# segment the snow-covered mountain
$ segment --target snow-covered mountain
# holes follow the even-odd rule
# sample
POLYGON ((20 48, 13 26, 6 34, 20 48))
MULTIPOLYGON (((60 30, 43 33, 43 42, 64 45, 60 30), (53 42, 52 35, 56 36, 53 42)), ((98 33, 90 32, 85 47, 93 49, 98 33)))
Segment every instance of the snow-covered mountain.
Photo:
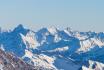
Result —
POLYGON ((88 70, 92 69, 93 70, 99 68, 97 69, 103 70, 104 68, 104 48, 104 34, 103 32, 99 32, 99 33, 88 31, 90 32, 85 32, 73 31, 69 28, 64 29, 66 30, 61 30, 54 27, 47 28, 43 28, 39 30, 36 32, 30 29, 27 29, 23 27, 24 26, 20 24, 20 25, 15 28, 14 30, 4 31, 1 28, 0 33, 0 43, 1 49, 5 51, 6 52, 11 52, 15 54, 17 56, 22 59, 29 64, 34 66, 35 67, 39 67, 45 70, 88 70), (93 67, 94 64, 94 69, 93 67))

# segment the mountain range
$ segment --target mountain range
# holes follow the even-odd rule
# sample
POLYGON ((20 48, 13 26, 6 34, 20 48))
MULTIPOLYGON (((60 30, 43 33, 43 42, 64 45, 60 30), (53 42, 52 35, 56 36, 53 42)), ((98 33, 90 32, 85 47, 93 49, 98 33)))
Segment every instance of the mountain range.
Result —
MULTIPOLYGON (((12 30, 2 30, 2 27, 0 30, 0 48, 2 51, 1 53, 6 53, 2 55, 0 54, 0 59, 5 56, 5 60, 6 59, 8 59, 9 62, 11 58, 7 57, 6 58, 7 55, 10 56, 12 55, 12 57, 17 57, 18 60, 23 61, 22 69, 21 68, 21 67, 16 68, 16 66, 11 64, 11 69, 14 66, 15 69, 19 70, 57 70, 104 70, 104 33, 102 32, 96 33, 98 32, 90 32, 92 31, 84 32, 75 31, 71 30, 68 26, 66 29, 62 30, 59 29, 52 26, 53 27, 46 28, 42 28, 37 31, 25 28, 24 26, 20 24, 15 28, 12 30), (28 68, 26 69, 25 68, 26 66, 28 68), (8 55, 8 53, 9 53, 11 54, 8 55), (24 64, 24 68, 23 67, 24 64)), ((4 64, 0 63, 0 69, 2 70, 6 70, 2 68, 4 64)), ((20 62, 16 63, 12 61, 11 63, 19 64, 18 63, 20 62)), ((0 62, 5 62, 1 60, 0 60, 0 62)))

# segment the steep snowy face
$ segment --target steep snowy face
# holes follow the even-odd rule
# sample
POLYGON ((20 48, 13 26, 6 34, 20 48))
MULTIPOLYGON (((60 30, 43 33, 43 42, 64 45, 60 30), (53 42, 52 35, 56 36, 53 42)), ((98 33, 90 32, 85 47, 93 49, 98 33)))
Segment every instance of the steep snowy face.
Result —
POLYGON ((104 42, 103 42, 97 38, 91 38, 87 40, 80 41, 81 47, 79 50, 80 51, 86 52, 91 50, 93 48, 97 46, 100 48, 102 48, 104 46, 104 42))
POLYGON ((23 56, 25 52, 23 51, 27 48, 26 47, 22 39, 21 34, 24 35, 26 35, 27 34, 29 30, 25 29, 22 25, 20 25, 13 30, 14 31, 6 32, 1 32, 0 35, 0 45, 4 45, 3 46, 5 50, 5 51, 12 52, 21 57, 22 56, 23 56))
POLYGON ((48 28, 42 28, 44 29, 40 29, 37 33, 36 31, 36 37, 37 41, 41 44, 39 45, 41 46, 37 47, 40 51, 41 49, 41 52, 54 51, 57 49, 59 50, 59 52, 63 52, 64 53, 65 56, 67 52, 67 55, 72 55, 70 54, 75 53, 75 52, 79 47, 80 49, 80 41, 76 38, 68 35, 65 31, 61 30, 57 30, 56 28, 50 28, 46 29, 48 28), (66 47, 67 45, 67 47, 68 48, 64 49, 63 48, 66 47), (63 51, 61 50, 63 49, 63 50, 63 51))
POLYGON ((21 34, 20 34, 24 44, 25 44, 27 49, 31 48, 32 49, 36 49, 37 46, 40 46, 40 43, 36 40, 35 33, 36 32, 30 31, 25 35, 21 34))
POLYGON ((104 62, 104 56, 103 58, 104 52, 103 54, 104 48, 104 33, 100 32, 101 33, 89 32, 76 32, 74 36, 75 37, 79 39, 80 41, 80 48, 76 51, 78 52, 71 57, 77 61, 82 61, 80 62, 88 61, 90 59, 96 61, 104 62))
POLYGON ((82 70, 104 70, 104 64, 100 62, 93 61, 89 60, 88 62, 88 66, 82 66, 82 70))
POLYGON ((84 33, 85 32, 79 32, 81 33, 76 33, 76 37, 80 40, 81 49, 80 47, 79 51, 83 51, 84 52, 91 51, 89 50, 97 46, 100 48, 104 46, 103 36, 101 39, 101 37, 99 37, 104 35, 102 32, 102 35, 99 33, 92 32, 88 32, 84 33))
MULTIPOLYGON (((63 59, 61 60, 66 61, 68 60, 65 60, 64 56, 66 57, 70 56, 73 52, 74 54, 76 50, 80 47, 79 40, 77 38, 70 36, 64 31, 56 30, 58 29, 51 27, 53 28, 43 28, 36 32, 32 32, 32 31, 27 33, 26 35, 21 35, 23 40, 23 41, 27 47, 28 49, 25 50, 25 54, 22 58, 30 63, 31 63, 35 66, 40 65, 38 66, 43 66, 45 68, 49 67, 47 68, 50 69, 54 69, 56 70, 57 68, 57 66, 55 66, 56 62, 59 63, 58 57, 61 56, 63 57, 59 60, 63 59)), ((68 66, 67 63, 65 64, 68 66)), ((67 68, 68 69, 70 67, 67 67, 67 68)), ((61 70, 61 65, 60 68, 61 70)), ((77 66, 76 64, 75 66, 77 66)), ((79 66, 78 67, 79 69, 79 66)))
MULTIPOLYGON (((101 33, 89 32, 76 32, 75 34, 75 38, 76 36, 79 40, 84 41, 94 38, 94 39, 99 40, 102 42, 104 41, 103 37, 104 39, 104 33, 99 32, 101 33)), ((100 43, 95 43, 98 44, 100 43)))
POLYGON ((56 28, 53 26, 46 29, 50 32, 50 34, 54 35, 57 34, 57 30, 58 32, 57 28, 56 28))

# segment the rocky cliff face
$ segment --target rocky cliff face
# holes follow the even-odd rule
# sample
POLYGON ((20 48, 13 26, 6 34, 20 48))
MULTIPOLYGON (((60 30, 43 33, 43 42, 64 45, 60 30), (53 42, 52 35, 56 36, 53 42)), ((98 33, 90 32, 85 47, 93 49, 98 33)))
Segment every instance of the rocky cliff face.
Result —
MULTIPOLYGON (((22 59, 19 58, 10 53, 7 53, 0 49, 0 70, 35 70, 36 68, 34 66, 30 65, 22 60, 22 59)), ((37 69, 38 69, 38 68, 37 67, 37 69)))

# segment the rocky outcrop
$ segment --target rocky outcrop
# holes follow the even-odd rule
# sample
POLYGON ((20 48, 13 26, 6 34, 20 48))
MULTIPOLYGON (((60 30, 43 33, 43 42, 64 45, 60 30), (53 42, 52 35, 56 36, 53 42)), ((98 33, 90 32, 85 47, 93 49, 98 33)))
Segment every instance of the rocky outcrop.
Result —
POLYGON ((38 68, 37 69, 33 66, 28 64, 21 59, 17 57, 10 53, 7 53, 3 51, 0 49, 0 70, 37 70, 38 68))

